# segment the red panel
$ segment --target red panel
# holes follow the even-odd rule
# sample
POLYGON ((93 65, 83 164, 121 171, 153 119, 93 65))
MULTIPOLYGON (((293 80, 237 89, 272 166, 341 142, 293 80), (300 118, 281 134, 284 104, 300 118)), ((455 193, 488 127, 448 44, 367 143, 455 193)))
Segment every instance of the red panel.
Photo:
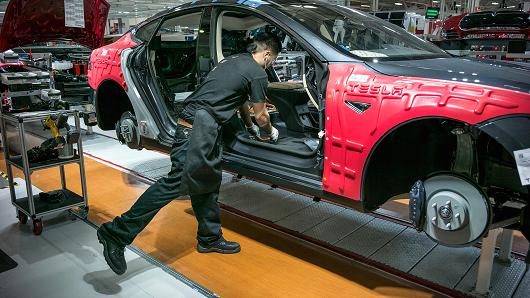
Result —
POLYGON ((326 107, 326 118, 325 155, 323 185, 323 190, 355 200, 360 200, 360 194, 362 175, 366 160, 376 142, 390 130, 401 123, 417 118, 426 117, 444 117, 474 124, 496 117, 511 114, 530 114, 530 94, 482 85, 421 78, 387 76, 371 72, 363 64, 331 64, 330 69, 330 76, 327 88, 326 107), (344 101, 360 102, 370 104, 370 108, 360 115, 346 105, 344 101))
POLYGON ((18 66, 23 67, 25 66, 22 62, 18 61, 20 62, 12 63, 0 63, 0 67, 18 66))
POLYGON ((4 51, 15 47, 28 45, 33 43, 50 41, 62 39, 68 39, 92 49, 102 45, 107 16, 111 5, 105 0, 84 0, 84 14, 85 28, 79 28, 65 27, 65 22, 64 1, 60 0, 51 1, 49 0, 11 0, 8 5, 4 17, 0 35, 0 51, 4 51))
POLYGON ((92 52, 90 59, 90 69, 88 73, 88 81, 91 87, 96 90, 101 83, 106 80, 110 80, 114 81, 127 90, 127 86, 123 74, 121 66, 121 54, 124 49, 130 48, 136 46, 136 44, 131 38, 130 33, 127 33, 115 42, 106 46, 97 49, 92 52))

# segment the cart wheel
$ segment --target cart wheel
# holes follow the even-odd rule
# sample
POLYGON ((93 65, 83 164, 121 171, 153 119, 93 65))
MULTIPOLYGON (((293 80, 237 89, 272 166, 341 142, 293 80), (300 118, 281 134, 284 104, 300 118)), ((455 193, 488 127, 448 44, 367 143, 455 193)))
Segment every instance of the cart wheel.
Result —
POLYGON ((33 233, 36 235, 40 235, 42 233, 43 227, 42 220, 40 219, 34 219, 33 222, 33 233))
POLYGON ((28 216, 26 214, 19 210, 17 210, 17 215, 19 222, 19 223, 24 224, 26 224, 28 220, 28 216))
POLYGON ((81 207, 80 210, 80 215, 83 219, 87 219, 88 218, 89 210, 89 206, 84 206, 86 207, 81 207))

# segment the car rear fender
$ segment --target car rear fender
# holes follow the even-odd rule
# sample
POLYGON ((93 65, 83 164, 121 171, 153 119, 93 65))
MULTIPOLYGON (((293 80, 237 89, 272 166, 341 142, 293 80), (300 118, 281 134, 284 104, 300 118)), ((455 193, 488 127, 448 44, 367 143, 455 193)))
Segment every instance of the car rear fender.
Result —
POLYGON ((88 80, 89 84, 93 89, 97 90, 100 84, 106 80, 111 80, 116 82, 125 90, 127 90, 127 84, 125 80, 122 68, 122 60, 121 58, 123 50, 133 47, 137 45, 132 39, 130 32, 124 35, 114 43, 108 45, 94 50, 90 57, 90 68, 88 74, 88 80))

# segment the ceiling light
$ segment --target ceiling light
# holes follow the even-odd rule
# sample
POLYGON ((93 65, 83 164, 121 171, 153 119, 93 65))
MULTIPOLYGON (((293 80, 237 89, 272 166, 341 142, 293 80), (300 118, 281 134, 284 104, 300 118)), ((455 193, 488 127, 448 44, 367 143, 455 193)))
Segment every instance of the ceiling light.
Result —
POLYGON ((498 5, 500 3, 496 2, 493 2, 490 4, 494 5, 498 5))
POLYGON ((369 8, 370 6, 371 5, 362 4, 361 7, 365 7, 369 8))
POLYGON ((435 0, 431 2, 435 3, 439 3, 439 1, 437 0, 435 0))
POLYGON ((402 6, 403 4, 399 2, 395 2, 397 3, 393 3, 398 6, 402 6))
POLYGON ((512 9, 510 8, 515 8, 515 5, 513 5, 511 6, 506 7, 509 8, 512 9))
POLYGON ((460 4, 456 4, 456 7, 461 7, 461 5, 460 4))

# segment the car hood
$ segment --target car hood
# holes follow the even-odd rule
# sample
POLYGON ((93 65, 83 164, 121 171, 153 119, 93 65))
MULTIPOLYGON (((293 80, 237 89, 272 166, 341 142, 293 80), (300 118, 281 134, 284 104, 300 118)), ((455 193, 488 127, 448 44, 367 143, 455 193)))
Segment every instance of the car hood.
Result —
POLYGON ((435 59, 415 60, 399 61, 367 62, 367 65, 376 71, 387 75, 400 76, 407 76, 463 82, 486 85, 518 91, 530 93, 530 67, 520 64, 487 60, 482 60, 458 58, 439 58, 435 59))
POLYGON ((36 0, 11 0, 8 5, 4 16, 3 23, 0 33, 0 52, 20 46, 28 45, 33 43, 67 39, 89 48, 94 49, 102 45, 107 16, 111 5, 105 0, 83 0, 84 6, 84 28, 65 27, 65 12, 64 1, 36 0))

